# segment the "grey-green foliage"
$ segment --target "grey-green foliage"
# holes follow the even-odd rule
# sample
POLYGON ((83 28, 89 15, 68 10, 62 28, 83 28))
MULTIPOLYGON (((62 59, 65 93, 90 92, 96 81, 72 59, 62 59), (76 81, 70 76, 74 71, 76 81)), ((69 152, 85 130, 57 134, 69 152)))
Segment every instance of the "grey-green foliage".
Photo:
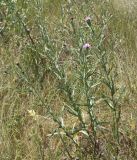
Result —
MULTIPOLYGON (((111 20, 111 15, 109 14, 109 10, 99 7, 101 14, 95 14, 90 2, 90 1, 81 2, 81 13, 79 13, 79 2, 74 2, 70 1, 62 4, 61 9, 62 19, 52 22, 52 17, 44 15, 43 1, 36 1, 32 2, 28 1, 19 1, 15 2, 11 1, 4 1, 5 4, 9 13, 6 15, 7 24, 11 23, 7 28, 14 38, 13 38, 16 43, 16 49, 20 46, 20 58, 19 62, 15 64, 16 71, 23 84, 27 84, 32 92, 40 98, 38 98, 42 103, 43 107, 46 107, 47 111, 46 113, 49 114, 53 121, 57 123, 57 127, 53 135, 58 134, 64 146, 64 148, 70 159, 73 157, 72 150, 68 148, 67 143, 70 140, 69 144, 74 145, 74 148, 79 151, 80 156, 87 152, 84 147, 79 145, 77 141, 74 140, 74 135, 81 133, 86 137, 90 150, 89 154, 96 158, 100 152, 98 146, 98 142, 101 125, 107 122, 103 119, 98 118, 97 111, 99 107, 109 108, 112 113, 112 132, 109 133, 113 135, 116 142, 116 152, 113 154, 118 154, 117 152, 119 140, 119 125, 121 110, 119 103, 121 95, 117 87, 117 67, 115 62, 113 50, 114 50, 114 42, 113 37, 110 38, 109 24, 111 20), (64 105, 62 109, 55 113, 53 109, 40 95, 39 91, 43 88, 43 84, 47 81, 46 76, 51 77, 51 81, 56 80, 56 89, 57 89, 64 105), (65 122, 65 114, 77 118, 77 124, 69 127, 65 122), (92 17, 88 22, 83 19, 87 16, 92 17), (88 42, 90 46, 86 48, 83 46, 88 42), (87 115, 88 119, 86 122, 83 114, 87 115)), ((107 2, 103 1, 102 4, 107 6, 107 2)))

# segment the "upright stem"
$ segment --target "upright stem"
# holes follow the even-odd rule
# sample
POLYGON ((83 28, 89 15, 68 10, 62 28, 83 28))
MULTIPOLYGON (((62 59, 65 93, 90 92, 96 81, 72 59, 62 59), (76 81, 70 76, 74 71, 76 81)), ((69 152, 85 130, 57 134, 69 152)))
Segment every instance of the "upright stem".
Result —
MULTIPOLYGON (((83 54, 83 78, 84 88, 87 104, 87 111, 89 115, 91 123, 91 125, 93 132, 93 138, 92 143, 94 146, 94 155, 93 155, 95 158, 96 146, 96 134, 95 123, 95 119, 93 110, 93 106, 94 105, 90 104, 90 98, 88 94, 89 89, 86 76, 87 74, 88 68, 87 63, 87 59, 86 55, 88 55, 88 50, 89 52, 88 48, 83 54)), ((90 137, 90 132, 89 135, 90 137)))

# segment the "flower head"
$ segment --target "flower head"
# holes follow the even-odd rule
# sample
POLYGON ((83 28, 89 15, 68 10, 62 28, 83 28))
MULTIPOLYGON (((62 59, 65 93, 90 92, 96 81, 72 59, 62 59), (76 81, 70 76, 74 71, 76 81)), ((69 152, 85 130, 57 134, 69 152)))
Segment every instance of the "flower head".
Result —
POLYGON ((89 16, 88 15, 85 19, 86 23, 88 21, 91 21, 91 17, 89 16))
POLYGON ((92 46, 88 43, 85 43, 83 46, 83 49, 88 49, 92 46))
POLYGON ((89 16, 88 15, 85 19, 85 20, 90 27, 91 25, 91 17, 89 16))

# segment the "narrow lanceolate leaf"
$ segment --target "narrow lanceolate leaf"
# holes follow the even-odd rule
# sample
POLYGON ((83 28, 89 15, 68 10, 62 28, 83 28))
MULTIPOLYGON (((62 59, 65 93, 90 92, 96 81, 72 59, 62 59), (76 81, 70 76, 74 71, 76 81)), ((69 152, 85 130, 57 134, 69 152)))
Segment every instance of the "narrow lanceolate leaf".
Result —
POLYGON ((64 127, 65 127, 63 118, 62 117, 58 118, 60 119, 61 126, 64 127))
POLYGON ((82 130, 78 132, 85 134, 83 135, 85 135, 89 137, 88 133, 86 132, 88 131, 82 130))
POLYGON ((67 105, 68 109, 67 107, 67 111, 71 114, 75 116, 78 116, 78 113, 71 107, 67 105))
POLYGON ((98 82, 93 85, 90 87, 92 88, 96 87, 102 83, 100 82, 98 82))

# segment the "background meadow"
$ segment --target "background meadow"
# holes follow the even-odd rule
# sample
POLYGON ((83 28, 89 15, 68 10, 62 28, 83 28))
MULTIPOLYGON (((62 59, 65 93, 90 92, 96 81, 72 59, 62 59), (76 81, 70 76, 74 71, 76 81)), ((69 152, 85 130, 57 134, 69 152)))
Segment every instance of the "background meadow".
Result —
POLYGON ((78 160, 98 159, 103 160, 108 160, 112 159, 119 160, 133 160, 137 159, 137 112, 136 108, 137 100, 137 31, 137 5, 136 1, 120 0, 46 0, 1 0, 0 3, 0 98, 0 160, 67 160, 71 159, 78 160))

